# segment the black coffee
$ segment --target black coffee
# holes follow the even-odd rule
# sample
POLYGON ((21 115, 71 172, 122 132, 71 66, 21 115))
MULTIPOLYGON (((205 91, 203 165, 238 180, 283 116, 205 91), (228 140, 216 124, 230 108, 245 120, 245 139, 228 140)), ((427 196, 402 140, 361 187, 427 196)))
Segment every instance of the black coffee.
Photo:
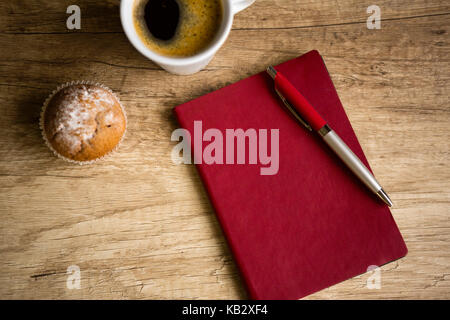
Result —
POLYGON ((208 47, 216 36, 222 21, 222 7, 221 0, 136 0, 134 9, 135 25, 136 30, 139 36, 147 46, 153 51, 162 55, 174 57, 185 57, 194 55, 208 47))
POLYGON ((168 40, 172 38, 175 34, 179 21, 180 12, 178 4, 176 0, 149 0, 145 6, 144 15, 145 22, 149 31, 155 38, 163 40, 168 40))

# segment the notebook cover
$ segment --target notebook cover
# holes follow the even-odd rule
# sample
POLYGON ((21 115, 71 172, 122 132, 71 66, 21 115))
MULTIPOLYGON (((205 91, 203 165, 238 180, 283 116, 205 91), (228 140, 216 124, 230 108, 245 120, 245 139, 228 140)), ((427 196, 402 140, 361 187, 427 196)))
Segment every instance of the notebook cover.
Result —
MULTIPOLYGON (((279 169, 276 175, 260 175, 261 165, 249 164, 198 164, 197 167, 230 247, 252 299, 297 299, 363 273, 372 265, 380 266, 406 255, 407 249, 388 207, 365 187, 320 139, 318 135, 305 130, 282 107, 273 87, 273 80, 263 72, 177 107, 174 112, 181 126, 190 132, 194 143, 194 121, 201 120, 203 132, 210 128, 217 128, 225 135, 225 129, 279 129, 279 169)), ((362 161, 365 165, 369 165, 340 101, 320 54, 316 50, 276 66, 310 102, 362 161)), ((204 149, 210 142, 203 142, 204 149)))

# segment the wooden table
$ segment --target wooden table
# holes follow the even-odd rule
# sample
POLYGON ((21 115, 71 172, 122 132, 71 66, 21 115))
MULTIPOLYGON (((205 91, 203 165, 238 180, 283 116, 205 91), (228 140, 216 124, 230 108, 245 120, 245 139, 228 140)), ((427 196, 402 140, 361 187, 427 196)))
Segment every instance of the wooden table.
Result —
POLYGON ((172 164, 170 153, 175 143, 170 141, 171 132, 177 127, 171 111, 173 107, 263 70, 266 65, 280 63, 316 48, 324 57, 344 106, 375 173, 395 202, 392 212, 409 248, 408 257, 382 267, 382 286, 380 290, 366 288, 367 274, 351 279, 315 294, 308 298, 369 299, 450 299, 450 145, 448 136, 450 126, 449 87, 450 79, 450 3, 444 0, 370 1, 257 0, 253 6, 236 16, 230 37, 209 66, 198 74, 182 77, 169 74, 139 54, 129 43, 122 31, 119 18, 119 1, 78 0, 74 1, 20 0, 0 2, 0 229, 0 298, 41 298, 234 299, 247 298, 241 280, 194 166, 172 164), (106 84, 119 94, 129 114, 128 134, 118 153, 108 160, 92 166, 71 165, 55 158, 43 143, 38 126, 39 113, 43 100, 58 84, 77 79, 91 80, 106 84), (81 30, 68 31, 66 27, 66 8, 73 2, 80 6, 82 15, 81 30), (381 30, 368 30, 366 9, 371 3, 381 7, 381 30), (81 272, 81 289, 67 288, 67 267, 77 265, 81 272))

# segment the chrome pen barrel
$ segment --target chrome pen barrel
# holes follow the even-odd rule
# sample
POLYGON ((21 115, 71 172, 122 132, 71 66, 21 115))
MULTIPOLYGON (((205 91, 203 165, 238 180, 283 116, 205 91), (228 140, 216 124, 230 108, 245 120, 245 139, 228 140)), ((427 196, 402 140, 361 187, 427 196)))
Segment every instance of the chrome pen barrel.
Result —
POLYGON ((381 186, 370 171, 353 152, 337 134, 327 125, 324 125, 318 132, 327 145, 335 152, 338 156, 348 167, 369 189, 380 197, 384 202, 390 206, 392 206, 392 202, 384 191, 381 186))

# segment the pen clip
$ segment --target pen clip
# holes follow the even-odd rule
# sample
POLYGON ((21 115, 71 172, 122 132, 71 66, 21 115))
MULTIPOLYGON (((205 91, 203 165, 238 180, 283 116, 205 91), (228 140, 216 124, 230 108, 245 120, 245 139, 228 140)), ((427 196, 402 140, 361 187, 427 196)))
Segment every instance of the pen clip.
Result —
POLYGON ((312 128, 291 105, 280 92, 276 89, 275 90, 276 92, 283 103, 290 112, 304 127, 310 131, 312 131, 312 128))

